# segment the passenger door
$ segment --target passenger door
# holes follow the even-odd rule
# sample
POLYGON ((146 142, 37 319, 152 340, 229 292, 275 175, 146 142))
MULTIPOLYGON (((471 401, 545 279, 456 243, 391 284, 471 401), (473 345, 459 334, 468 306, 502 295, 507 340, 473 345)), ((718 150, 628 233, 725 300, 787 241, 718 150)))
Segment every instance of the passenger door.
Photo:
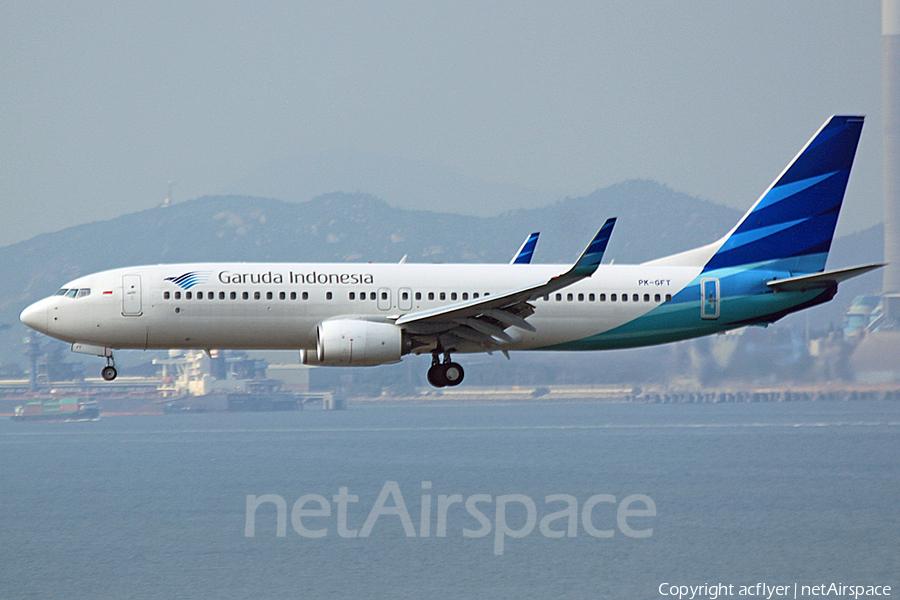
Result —
POLYGON ((704 319, 713 320, 718 318, 720 313, 719 304, 719 280, 714 278, 705 278, 701 280, 701 317, 704 319))
POLYGON ((122 279, 123 287, 123 301, 122 314, 125 316, 140 316, 142 313, 142 300, 141 279, 140 275, 124 275, 122 279))

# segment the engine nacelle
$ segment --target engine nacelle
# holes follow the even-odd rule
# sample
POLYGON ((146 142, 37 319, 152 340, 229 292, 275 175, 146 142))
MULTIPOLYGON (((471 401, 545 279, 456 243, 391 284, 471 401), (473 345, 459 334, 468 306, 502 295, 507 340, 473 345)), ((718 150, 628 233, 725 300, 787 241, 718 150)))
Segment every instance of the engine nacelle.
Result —
POLYGON ((373 366, 400 362, 403 351, 403 334, 401 328, 390 323, 382 323, 351 319, 324 321, 317 326, 317 346, 315 358, 308 352, 302 352, 301 357, 304 364, 327 366, 373 366))

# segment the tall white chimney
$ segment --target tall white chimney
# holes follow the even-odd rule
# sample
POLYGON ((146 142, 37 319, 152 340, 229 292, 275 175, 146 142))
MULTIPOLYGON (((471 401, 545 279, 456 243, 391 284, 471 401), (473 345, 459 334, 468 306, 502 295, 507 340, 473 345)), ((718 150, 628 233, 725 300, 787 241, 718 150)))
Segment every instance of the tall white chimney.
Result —
POLYGON ((900 294, 900 0, 882 0, 882 53, 884 130, 883 139, 883 187, 885 218, 885 262, 888 263, 883 272, 883 294, 900 294))

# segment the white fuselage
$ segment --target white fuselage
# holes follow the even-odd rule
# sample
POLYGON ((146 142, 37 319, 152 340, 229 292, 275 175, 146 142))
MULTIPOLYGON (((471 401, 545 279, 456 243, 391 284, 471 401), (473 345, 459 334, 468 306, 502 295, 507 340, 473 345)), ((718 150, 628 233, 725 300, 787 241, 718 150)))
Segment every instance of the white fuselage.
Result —
MULTIPOLYGON (((79 278, 65 285, 63 290, 90 290, 51 296, 29 307, 21 318, 33 328, 68 342, 126 349, 214 348, 227 349, 315 349, 317 324, 340 317, 392 321, 401 315, 450 305, 540 283, 566 270, 561 265, 391 264, 200 263, 134 267, 107 271, 79 278), (191 274, 180 286, 172 280, 191 274)), ((694 280, 701 271, 698 267, 601 265, 592 276, 533 302, 535 311, 528 321, 537 331, 509 328, 513 341, 506 347, 511 350, 537 349, 571 342, 608 331, 634 320, 660 306, 694 280)))

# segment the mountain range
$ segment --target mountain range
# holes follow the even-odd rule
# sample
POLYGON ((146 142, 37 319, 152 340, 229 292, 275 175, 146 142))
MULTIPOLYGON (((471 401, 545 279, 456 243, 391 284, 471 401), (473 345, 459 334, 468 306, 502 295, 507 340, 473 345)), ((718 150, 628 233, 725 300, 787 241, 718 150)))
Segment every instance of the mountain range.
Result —
MULTIPOLYGON (((649 180, 630 180, 578 198, 566 198, 546 206, 511 211, 495 216, 483 217, 397 208, 374 196, 361 193, 328 193, 303 203, 244 196, 209 196, 43 234, 26 241, 0 248, 0 324, 9 327, 0 333, 0 360, 21 363, 23 327, 17 314, 30 303, 53 292, 70 279, 92 272, 130 265, 200 261, 347 262, 395 262, 407 255, 409 263, 507 262, 529 232, 538 231, 542 233, 533 261, 537 263, 572 263, 605 219, 614 215, 619 218, 604 262, 636 263, 711 242, 727 232, 741 216, 740 211, 688 196, 649 180)), ((828 267, 833 268, 879 261, 883 254, 883 230, 880 226, 835 241, 828 267)), ((841 309, 858 293, 875 293, 880 286, 880 277, 870 275, 853 281, 819 318, 839 322, 841 309)))

